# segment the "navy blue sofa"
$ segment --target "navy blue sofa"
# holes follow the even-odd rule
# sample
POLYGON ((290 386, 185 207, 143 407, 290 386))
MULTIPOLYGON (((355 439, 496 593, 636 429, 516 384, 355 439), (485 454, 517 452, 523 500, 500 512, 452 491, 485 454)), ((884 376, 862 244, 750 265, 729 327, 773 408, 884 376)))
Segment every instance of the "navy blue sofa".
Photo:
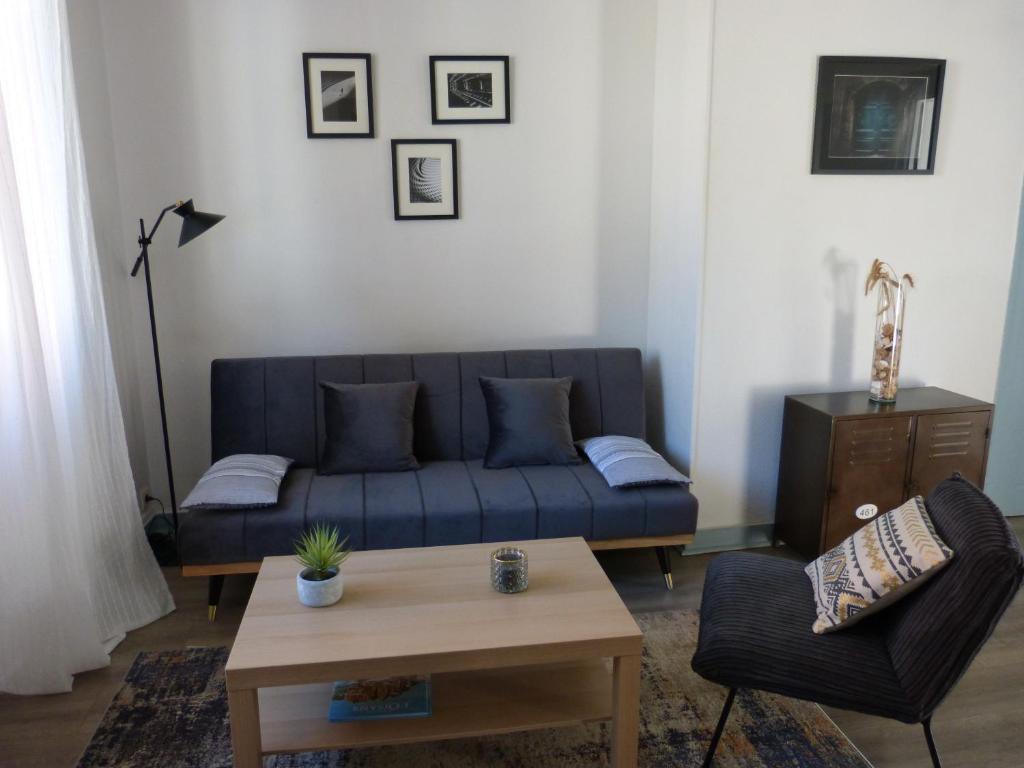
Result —
POLYGON ((237 453, 279 454, 296 460, 283 483, 277 507, 235 511, 191 511, 181 517, 179 546, 184 575, 211 576, 211 607, 216 605, 223 574, 256 572, 263 556, 290 554, 294 540, 309 526, 318 522, 337 523, 355 549, 377 549, 575 536, 585 537, 595 549, 656 546, 669 587, 672 583, 666 546, 690 543, 696 526, 698 500, 685 487, 663 486, 613 490, 590 464, 487 469, 481 465, 488 441, 488 420, 478 377, 572 377, 571 417, 574 439, 609 434, 645 436, 644 386, 641 355, 637 349, 609 348, 491 352, 283 357, 215 360, 211 366, 212 461, 237 453), (411 472, 322 475, 316 473, 324 438, 322 394, 317 382, 364 383, 409 380, 420 382, 415 414, 415 453, 422 467, 411 472))

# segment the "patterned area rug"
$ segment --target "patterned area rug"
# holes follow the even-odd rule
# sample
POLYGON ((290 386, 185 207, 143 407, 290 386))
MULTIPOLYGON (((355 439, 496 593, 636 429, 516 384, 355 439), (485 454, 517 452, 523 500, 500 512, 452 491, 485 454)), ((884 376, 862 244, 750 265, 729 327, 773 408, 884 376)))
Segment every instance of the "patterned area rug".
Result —
MULTIPOLYGON (((232 768, 230 735, 223 671, 228 652, 225 648, 197 648, 178 651, 140 654, 82 758, 78 768, 117 766, 124 768, 232 768)), ((645 636, 641 700, 640 767, 699 766, 725 699, 725 690, 698 677, 689 667, 697 636, 697 615, 690 610, 637 615, 645 636)), ((267 758, 265 768, 479 768, 576 768, 608 766, 608 727, 597 724, 488 738, 332 752, 307 753, 267 758)), ((759 766, 828 766, 832 768, 870 768, 869 764, 816 705, 760 693, 740 691, 715 759, 716 768, 755 768, 759 766)))

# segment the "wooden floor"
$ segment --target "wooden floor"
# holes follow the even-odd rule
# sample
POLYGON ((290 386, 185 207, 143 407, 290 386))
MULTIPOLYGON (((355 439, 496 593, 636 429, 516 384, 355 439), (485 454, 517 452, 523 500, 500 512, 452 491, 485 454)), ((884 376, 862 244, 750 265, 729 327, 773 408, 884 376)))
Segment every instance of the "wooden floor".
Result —
MULTIPOLYGON (((178 610, 161 620, 130 634, 114 652, 111 667, 79 675, 70 694, 35 697, 0 696, 0 767, 5 768, 63 768, 75 765, 136 654, 141 651, 231 644, 253 581, 252 576, 227 578, 217 621, 211 625, 206 618, 205 580, 181 578, 173 569, 165 570, 178 610)), ((945 768, 1024 768, 1024 599, 1019 596, 972 667, 934 717, 933 726, 945 768)), ((631 611, 639 612, 699 607, 704 575, 711 556, 674 557, 675 591, 665 591, 653 551, 638 550, 598 553, 598 557, 631 611)), ((827 712, 877 768, 927 768, 931 765, 920 727, 832 709, 827 712)), ((1024 517, 1011 521, 1018 534, 1024 538, 1024 517)))

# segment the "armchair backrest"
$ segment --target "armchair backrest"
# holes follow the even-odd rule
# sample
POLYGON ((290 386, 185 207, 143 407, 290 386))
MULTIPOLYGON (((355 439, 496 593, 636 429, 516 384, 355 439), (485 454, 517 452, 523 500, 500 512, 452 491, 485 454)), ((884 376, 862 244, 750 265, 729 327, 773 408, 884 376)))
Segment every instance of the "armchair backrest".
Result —
POLYGON ((886 612, 887 643, 894 669, 908 698, 918 706, 920 719, 928 717, 957 682, 993 631, 1004 611, 1018 590, 1024 577, 1024 561, 1019 542, 996 505, 976 487, 958 475, 938 485, 926 499, 926 506, 939 534, 954 552, 953 560, 927 584, 886 612))

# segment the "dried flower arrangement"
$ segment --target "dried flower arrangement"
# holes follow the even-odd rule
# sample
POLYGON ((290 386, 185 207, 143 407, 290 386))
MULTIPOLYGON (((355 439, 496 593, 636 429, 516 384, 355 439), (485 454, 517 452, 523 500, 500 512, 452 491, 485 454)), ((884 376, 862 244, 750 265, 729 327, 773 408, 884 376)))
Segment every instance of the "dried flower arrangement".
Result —
POLYGON ((877 286, 878 296, 871 374, 870 399, 880 402, 894 402, 896 398, 902 341, 902 332, 905 304, 905 291, 915 285, 911 275, 905 274, 901 277, 890 265, 875 259, 865 285, 865 297, 877 286))

